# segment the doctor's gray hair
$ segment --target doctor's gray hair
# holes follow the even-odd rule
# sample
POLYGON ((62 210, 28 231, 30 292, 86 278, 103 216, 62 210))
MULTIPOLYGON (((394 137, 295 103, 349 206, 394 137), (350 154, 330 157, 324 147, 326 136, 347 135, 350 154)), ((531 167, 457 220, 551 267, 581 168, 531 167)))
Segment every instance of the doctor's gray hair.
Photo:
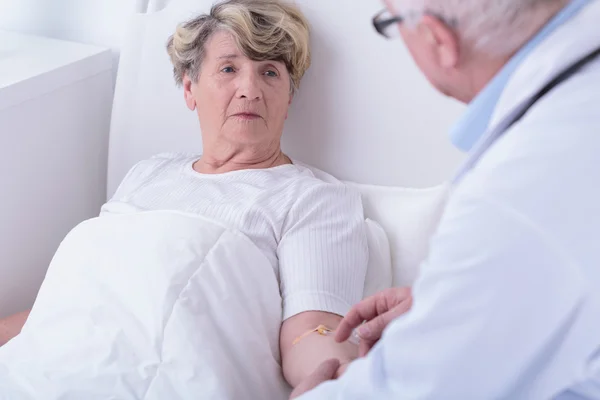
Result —
POLYGON ((176 83, 181 86, 185 74, 195 83, 199 76, 202 62, 205 55, 205 45, 214 33, 221 30, 231 33, 240 51, 247 57, 256 61, 270 60, 283 62, 286 66, 291 80, 290 88, 292 92, 299 87, 300 81, 311 64, 311 56, 309 42, 309 25, 301 11, 293 5, 282 0, 225 0, 215 4, 208 14, 204 14, 179 25, 167 44, 167 51, 171 59, 176 83))
POLYGON ((406 17, 408 26, 414 25, 423 14, 432 13, 447 22, 452 21, 462 40, 477 49, 492 55, 504 56, 512 53, 520 48, 535 31, 570 1, 568 0, 392 0, 398 14, 406 17))

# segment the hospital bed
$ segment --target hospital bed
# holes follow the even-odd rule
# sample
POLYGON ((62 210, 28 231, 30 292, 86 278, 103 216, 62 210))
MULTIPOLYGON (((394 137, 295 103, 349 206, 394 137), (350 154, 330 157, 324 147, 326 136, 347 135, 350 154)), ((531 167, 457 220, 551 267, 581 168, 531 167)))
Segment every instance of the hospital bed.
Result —
MULTIPOLYGON (((436 94, 419 74, 400 42, 388 42, 376 35, 370 25, 370 18, 382 7, 378 0, 355 2, 352 8, 343 6, 340 0, 297 0, 312 25, 313 63, 293 101, 283 138, 284 151, 292 157, 342 179, 362 193, 366 219, 383 227, 384 236, 370 241, 370 252, 380 257, 369 260, 377 276, 369 276, 381 287, 411 285, 418 275, 419 266, 426 256, 429 239, 438 223, 448 191, 445 181, 461 161, 461 155, 452 149, 443 133, 460 112, 460 107, 436 94)), ((107 193, 109 198, 129 169, 137 162, 158 153, 171 152, 202 153, 200 133, 196 115, 185 108, 182 91, 175 86, 164 44, 178 23, 209 9, 213 0, 139 1, 123 44, 116 85, 110 132, 107 193)), ((180 361, 186 357, 219 345, 221 336, 211 332, 192 350, 171 335, 171 342, 162 341, 162 332, 168 333, 168 321, 156 321, 151 312, 159 307, 145 304, 121 320, 123 325, 141 323, 130 328, 139 332, 140 343, 116 340, 123 333, 116 329, 115 343, 126 345, 116 348, 110 339, 87 337, 87 330, 75 328, 68 333, 76 340, 98 340, 108 346, 79 360, 64 359, 64 364, 73 363, 71 371, 80 372, 89 366, 96 373, 111 354, 126 352, 133 366, 137 366, 136 353, 127 344, 140 345, 140 353, 149 350, 141 344, 153 334, 146 327, 155 327, 161 348, 159 361, 148 355, 143 373, 159 376, 152 368, 158 368, 171 379, 180 379, 183 374, 167 370, 169 365, 162 357, 180 361), (147 316, 150 325, 141 324, 147 316)), ((154 300, 160 296, 155 292, 162 282, 154 281, 149 285, 136 282, 146 279, 143 271, 128 271, 124 268, 122 278, 110 293, 120 293, 121 299, 134 297, 154 300), (130 286, 135 284, 138 289, 133 297, 130 286)), ((238 292, 267 306, 250 310, 234 310, 250 319, 247 326, 266 309, 279 301, 277 296, 267 299, 254 272, 247 282, 233 282, 239 275, 227 271, 238 292)), ((140 222, 133 216, 125 216, 117 230, 103 218, 98 219, 106 234, 98 238, 119 234, 136 238, 135 226, 143 231, 146 221, 140 222)), ((272 330, 255 323, 257 330, 266 329, 261 335, 255 333, 255 345, 247 353, 260 351, 260 338, 278 331, 281 315, 275 310, 271 314, 272 330)), ((152 259, 145 263, 136 258, 148 244, 138 240, 129 251, 134 264, 161 269, 152 259)), ((164 247, 160 226, 174 226, 157 212, 150 238, 164 247)), ((203 295, 213 288, 204 286, 193 292, 208 303, 203 309, 219 309, 227 306, 203 295)), ((95 382, 100 390, 118 382, 123 394, 127 391, 127 377, 109 374, 105 385, 95 382)), ((62 244, 85 252, 99 250, 70 236, 62 244)), ((91 268, 83 283, 101 282, 105 273, 101 268, 91 268)), ((60 335, 66 333, 52 328, 52 319, 40 322, 44 335, 60 335)), ((198 226, 181 219, 181 238, 198 226)), ((61 287, 60 280, 71 278, 67 269, 46 287, 61 287)), ((40 313, 60 311, 60 298, 55 304, 42 306, 40 313)), ((78 265, 69 252, 59 252, 55 259, 71 259, 71 265, 78 265)), ((209 374, 218 369, 219 357, 202 372, 209 374)), ((225 343, 231 347, 248 338, 243 335, 225 343)), ((69 298, 83 298, 85 294, 75 287, 69 298)), ((185 384, 172 384, 173 388, 188 388, 194 381, 188 379, 185 384)), ((147 388, 155 394, 164 392, 156 383, 147 388)), ((73 388, 84 381, 76 379, 62 387, 73 388)), ((111 267, 110 253, 98 255, 111 267)), ((248 257, 261 258, 248 246, 248 257)), ((212 231, 217 238, 223 232, 216 225, 212 231)), ((105 318, 100 311, 87 319, 105 318)), ((278 295, 277 283, 273 280, 269 284, 278 295)), ((77 231, 85 231, 91 225, 83 224, 77 231)), ((221 252, 225 261, 233 252, 221 252)), ((225 311, 223 326, 230 315, 225 311)), ((199 286, 210 284, 197 279, 199 286)))

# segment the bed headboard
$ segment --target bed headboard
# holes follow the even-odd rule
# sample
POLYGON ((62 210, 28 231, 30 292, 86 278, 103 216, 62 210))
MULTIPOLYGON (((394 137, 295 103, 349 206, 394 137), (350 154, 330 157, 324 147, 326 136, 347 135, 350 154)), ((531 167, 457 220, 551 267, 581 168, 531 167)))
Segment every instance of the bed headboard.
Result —
MULTIPOLYGON (((345 0, 296 0, 312 25, 313 65, 307 73, 293 102, 283 139, 284 150, 291 156, 331 173, 341 179, 380 185, 422 187, 434 185, 449 177, 462 158, 449 144, 445 133, 463 107, 436 93, 417 70, 400 40, 387 40, 377 35, 371 25, 371 17, 383 7, 379 0, 364 0, 352 2, 352 6, 345 0)), ((196 115, 185 107, 181 90, 175 86, 165 44, 177 23, 209 10, 214 0, 138 0, 139 13, 133 16, 122 49, 111 124, 108 193, 110 197, 129 168, 137 161, 157 153, 168 151, 201 152, 200 132, 196 115)))

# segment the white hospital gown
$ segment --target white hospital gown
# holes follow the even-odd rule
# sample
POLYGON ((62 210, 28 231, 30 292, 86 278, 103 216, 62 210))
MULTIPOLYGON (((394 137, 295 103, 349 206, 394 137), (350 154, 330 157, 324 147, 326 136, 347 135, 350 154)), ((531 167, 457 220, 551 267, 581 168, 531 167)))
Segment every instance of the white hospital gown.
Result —
POLYGON ((193 169, 193 164, 201 156, 176 154, 162 154, 136 164, 129 172, 110 201, 102 207, 101 215, 156 210, 172 210, 201 215, 218 221, 247 235, 270 261, 278 276, 283 300, 284 320, 305 310, 322 311, 344 315, 352 305, 361 299, 368 260, 367 240, 360 194, 330 176, 325 176, 327 181, 317 178, 310 169, 299 163, 266 169, 243 170, 220 174, 200 174, 193 169))

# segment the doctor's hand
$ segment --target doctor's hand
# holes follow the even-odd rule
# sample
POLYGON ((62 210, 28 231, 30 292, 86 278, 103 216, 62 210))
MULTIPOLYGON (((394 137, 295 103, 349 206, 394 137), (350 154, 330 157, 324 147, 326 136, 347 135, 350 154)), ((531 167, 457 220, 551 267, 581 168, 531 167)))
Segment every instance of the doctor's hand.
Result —
POLYGON ((294 399, 308 392, 323 383, 337 378, 342 371, 340 371, 341 369, 345 370, 345 366, 341 364, 339 360, 335 359, 331 359, 324 362, 310 375, 295 388, 290 397, 290 400, 294 399))
POLYGON ((381 337, 384 330, 390 322, 406 312, 412 307, 412 296, 410 288, 390 288, 365 299, 353 307, 344 318, 339 325, 336 331, 335 338, 337 342, 342 342, 348 339, 352 333, 353 329, 358 328, 358 333, 360 337, 359 356, 361 357, 365 356, 381 337))

